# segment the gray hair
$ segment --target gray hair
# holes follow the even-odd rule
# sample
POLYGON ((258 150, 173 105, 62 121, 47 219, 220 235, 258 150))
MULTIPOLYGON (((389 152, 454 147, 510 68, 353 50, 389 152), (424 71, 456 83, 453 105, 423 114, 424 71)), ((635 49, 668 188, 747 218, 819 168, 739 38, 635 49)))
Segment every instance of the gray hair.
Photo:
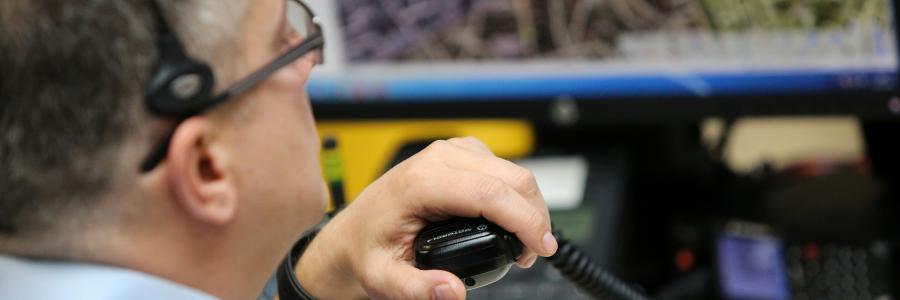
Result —
POLYGON ((38 0, 2 0, 0 4, 0 240, 47 234, 66 224, 65 220, 83 218, 111 202, 106 195, 115 188, 117 169, 137 170, 137 166, 120 166, 123 148, 135 139, 134 132, 147 133, 142 101, 144 89, 158 61, 156 27, 149 9, 149 1, 160 1, 166 13, 168 21, 176 30, 192 56, 210 63, 220 83, 237 77, 234 73, 241 24, 248 8, 248 0, 78 0, 60 1, 38 0))

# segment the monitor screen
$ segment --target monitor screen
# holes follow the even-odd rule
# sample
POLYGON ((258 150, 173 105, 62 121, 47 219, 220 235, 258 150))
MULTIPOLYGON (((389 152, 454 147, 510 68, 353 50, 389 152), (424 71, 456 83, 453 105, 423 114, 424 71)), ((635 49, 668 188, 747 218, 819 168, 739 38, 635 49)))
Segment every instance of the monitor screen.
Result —
POLYGON ((896 86, 897 52, 891 0, 772 0, 768 1, 716 0, 339 0, 310 2, 326 23, 326 65, 318 69, 307 86, 314 103, 404 103, 548 100, 564 98, 586 101, 645 99, 727 99, 731 97, 835 93, 840 92, 892 92, 896 86))

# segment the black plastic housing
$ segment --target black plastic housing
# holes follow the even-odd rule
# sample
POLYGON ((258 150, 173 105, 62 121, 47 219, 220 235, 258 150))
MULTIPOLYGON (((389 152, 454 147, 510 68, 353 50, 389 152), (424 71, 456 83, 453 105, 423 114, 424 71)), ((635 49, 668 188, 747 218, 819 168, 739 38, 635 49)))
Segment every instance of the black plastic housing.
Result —
POLYGON ((502 278, 521 254, 523 246, 515 235, 492 223, 482 218, 456 218, 427 225, 419 234, 416 239, 414 245, 416 261, 416 267, 422 269, 436 269, 445 270, 452 273, 461 279, 469 290, 485 286, 502 278))

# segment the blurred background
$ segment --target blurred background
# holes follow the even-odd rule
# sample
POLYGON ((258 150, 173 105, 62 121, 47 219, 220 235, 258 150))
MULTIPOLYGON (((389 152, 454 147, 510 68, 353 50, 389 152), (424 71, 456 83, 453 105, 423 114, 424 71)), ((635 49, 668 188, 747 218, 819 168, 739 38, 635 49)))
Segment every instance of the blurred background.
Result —
MULTIPOLYGON (((557 226, 603 266, 658 299, 894 299, 898 293, 897 260, 900 172, 900 100, 897 96, 898 50, 894 0, 339 0, 310 2, 326 24, 326 64, 317 70, 308 86, 323 137, 336 137, 345 175, 340 187, 349 200, 386 170, 437 139, 471 135, 482 139, 494 152, 534 171, 557 226)), ((587 299, 548 264, 539 262, 532 270, 515 270, 498 283, 469 293, 471 299, 587 299)))

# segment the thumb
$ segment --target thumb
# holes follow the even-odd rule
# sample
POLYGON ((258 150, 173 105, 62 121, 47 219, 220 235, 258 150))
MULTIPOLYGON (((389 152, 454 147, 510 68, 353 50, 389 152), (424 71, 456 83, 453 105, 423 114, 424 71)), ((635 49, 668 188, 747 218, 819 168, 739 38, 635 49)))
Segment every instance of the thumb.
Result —
POLYGON ((377 280, 379 285, 366 287, 368 293, 378 299, 420 299, 443 300, 465 300, 466 291, 461 281, 453 274, 445 271, 435 270, 420 270, 405 263, 393 263, 377 280))

